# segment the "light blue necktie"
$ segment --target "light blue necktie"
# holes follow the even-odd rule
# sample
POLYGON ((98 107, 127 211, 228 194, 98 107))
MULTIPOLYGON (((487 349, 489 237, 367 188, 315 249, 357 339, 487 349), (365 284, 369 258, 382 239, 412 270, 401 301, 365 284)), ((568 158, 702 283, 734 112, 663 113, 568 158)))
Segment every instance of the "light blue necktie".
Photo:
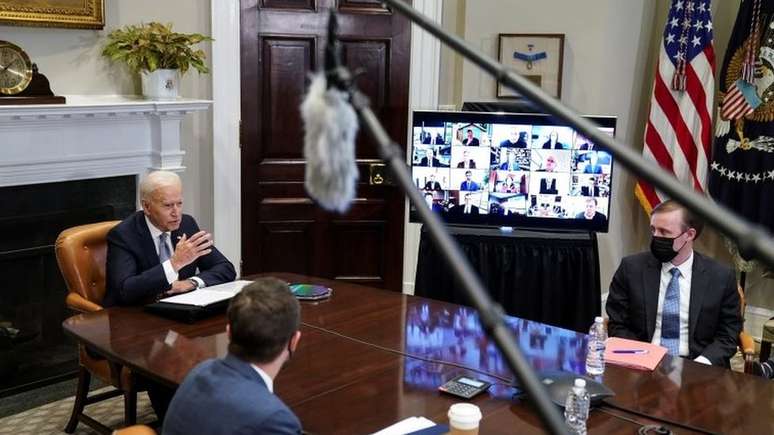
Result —
POLYGON ((672 275, 667 287, 662 309, 661 336, 661 345, 667 348, 670 355, 679 356, 680 308, 680 293, 679 282, 680 272, 678 268, 673 268, 669 271, 672 275))
POLYGON ((163 263, 172 257, 167 242, 168 234, 165 232, 159 235, 158 250, 160 263, 163 263))

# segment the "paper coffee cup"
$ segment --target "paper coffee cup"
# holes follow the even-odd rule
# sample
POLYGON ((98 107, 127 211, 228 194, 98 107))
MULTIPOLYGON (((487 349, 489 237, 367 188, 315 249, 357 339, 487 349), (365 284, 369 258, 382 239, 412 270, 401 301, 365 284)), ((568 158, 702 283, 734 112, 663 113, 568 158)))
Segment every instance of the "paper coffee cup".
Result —
POLYGON ((480 409, 475 405, 468 403, 458 403, 452 405, 449 409, 448 414, 450 426, 450 434, 457 434, 474 435, 478 433, 479 423, 482 417, 480 409))

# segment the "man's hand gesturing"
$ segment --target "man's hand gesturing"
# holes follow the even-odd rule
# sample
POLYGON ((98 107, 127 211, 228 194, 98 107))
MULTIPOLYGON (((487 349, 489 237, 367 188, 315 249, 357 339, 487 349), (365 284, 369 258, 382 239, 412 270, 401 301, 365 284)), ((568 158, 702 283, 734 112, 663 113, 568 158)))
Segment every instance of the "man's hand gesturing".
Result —
POLYGON ((213 243, 211 234, 204 231, 200 231, 188 238, 185 233, 179 240, 170 261, 172 266, 176 272, 195 261, 199 257, 209 254, 213 243))

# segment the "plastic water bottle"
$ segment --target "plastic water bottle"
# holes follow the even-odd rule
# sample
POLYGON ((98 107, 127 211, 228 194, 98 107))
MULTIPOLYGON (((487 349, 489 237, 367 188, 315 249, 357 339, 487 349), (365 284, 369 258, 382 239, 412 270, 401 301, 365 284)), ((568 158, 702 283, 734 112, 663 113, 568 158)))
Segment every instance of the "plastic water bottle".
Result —
POLYGON ((564 416, 571 433, 579 435, 587 435, 587 421, 589 412, 590 402, 589 394, 586 389, 586 380, 578 378, 574 382, 574 386, 568 394, 565 404, 564 416))
POLYGON ((594 323, 591 327, 589 332, 587 349, 586 364, 586 373, 593 376, 601 375, 605 369, 605 360, 604 356, 607 337, 607 332, 605 327, 603 317, 597 316, 594 323))

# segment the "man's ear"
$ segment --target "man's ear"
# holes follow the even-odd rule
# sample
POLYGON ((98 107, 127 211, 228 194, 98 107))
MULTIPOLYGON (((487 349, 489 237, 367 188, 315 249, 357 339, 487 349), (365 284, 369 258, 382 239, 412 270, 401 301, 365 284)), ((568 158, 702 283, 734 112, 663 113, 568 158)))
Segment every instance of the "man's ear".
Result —
POLYGON ((141 204, 143 211, 145 215, 149 215, 149 205, 150 205, 148 201, 144 199, 141 199, 141 204))
POLYGON ((294 352, 295 352, 301 337, 301 331, 296 331, 293 335, 290 340, 290 345, 289 343, 290 349, 294 352))
POLYGON ((690 238, 690 240, 696 240, 696 235, 697 233, 695 228, 690 228, 686 231, 690 238))
POLYGON ((231 339, 231 331, 230 324, 227 323, 226 326, 226 330, 227 336, 229 340, 230 343, 231 339))

